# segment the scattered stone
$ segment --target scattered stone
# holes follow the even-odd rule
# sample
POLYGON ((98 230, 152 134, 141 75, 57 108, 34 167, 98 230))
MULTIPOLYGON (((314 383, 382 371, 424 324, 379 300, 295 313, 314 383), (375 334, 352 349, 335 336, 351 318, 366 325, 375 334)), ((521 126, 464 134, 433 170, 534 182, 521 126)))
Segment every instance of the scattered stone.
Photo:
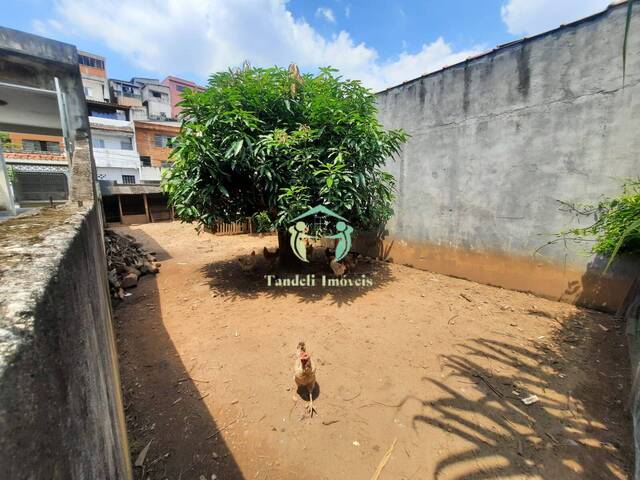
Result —
POLYGON ((539 401, 539 397, 536 395, 531 395, 529 396, 521 399, 524 404, 526 405, 530 405, 535 403, 539 401))
POLYGON ((135 286, 137 285, 138 277, 139 276, 134 273, 127 273, 122 279, 122 287, 126 289, 126 288, 130 288, 135 286))

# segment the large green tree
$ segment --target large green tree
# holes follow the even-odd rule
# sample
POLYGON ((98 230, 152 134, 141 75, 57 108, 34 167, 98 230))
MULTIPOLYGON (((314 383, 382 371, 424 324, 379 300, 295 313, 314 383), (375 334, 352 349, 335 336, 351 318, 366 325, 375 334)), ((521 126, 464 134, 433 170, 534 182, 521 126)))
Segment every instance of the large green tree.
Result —
POLYGON ((179 219, 211 227, 217 220, 232 221, 259 215, 260 219, 278 230, 281 249, 286 238, 286 228, 291 219, 320 203, 347 219, 355 229, 366 230, 378 227, 390 217, 394 185, 394 178, 382 169, 385 161, 398 153, 407 136, 402 130, 385 130, 377 119, 374 94, 357 81, 341 79, 333 69, 323 67, 318 74, 301 75, 294 64, 289 68, 247 68, 212 75, 204 92, 185 91, 181 104, 183 124, 180 133, 173 142, 173 167, 165 176, 163 186, 179 219))

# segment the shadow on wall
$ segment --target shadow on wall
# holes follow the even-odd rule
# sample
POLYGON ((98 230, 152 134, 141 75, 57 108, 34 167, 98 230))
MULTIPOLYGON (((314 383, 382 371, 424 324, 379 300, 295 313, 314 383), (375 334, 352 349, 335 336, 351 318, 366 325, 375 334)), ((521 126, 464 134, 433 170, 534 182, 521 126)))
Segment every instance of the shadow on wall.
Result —
MULTIPOLYGON (((640 257, 636 256, 623 255, 613 262, 608 272, 603 273, 610 258, 602 255, 596 255, 593 260, 589 262, 580 281, 569 281, 564 294, 570 298, 575 298, 573 303, 606 311, 615 312, 623 302, 634 280, 640 270, 640 257)), ((565 299, 561 296, 560 301, 565 299)))
POLYGON ((551 338, 534 340, 505 333, 503 342, 478 338, 461 345, 461 353, 442 356, 442 363, 448 374, 445 380, 423 378, 441 390, 441 398, 423 401, 424 413, 413 418, 414 428, 423 425, 442 430, 462 439, 468 444, 467 448, 438 459, 435 474, 436 479, 491 479, 534 477, 548 480, 571 479, 629 478, 633 456, 630 427, 623 405, 628 391, 628 373, 626 351, 620 344, 623 338, 623 328, 615 323, 613 317, 588 310, 582 310, 562 321, 551 338), (541 400, 526 406, 521 399, 535 393, 541 400), (452 388, 450 378, 458 383, 473 385, 472 390, 452 388), (607 328, 607 332, 600 329, 598 323, 607 328), (583 343, 578 350, 574 345, 579 342, 583 343))
POLYGON ((607 275, 603 273, 608 259, 601 256, 596 257, 584 268, 564 266, 541 258, 530 256, 518 256, 501 253, 457 249, 440 245, 414 243, 388 236, 388 232, 380 233, 370 232, 357 235, 352 250, 415 268, 431 271, 458 278, 462 278, 481 283, 517 291, 529 292, 542 297, 611 312, 615 312, 625 296, 640 268, 640 258, 626 256, 615 262, 607 275))
MULTIPOLYGON (((229 448, 220 433, 224 426, 217 424, 207 408, 204 398, 216 397, 207 379, 198 377, 196 360, 185 365, 164 326, 158 286, 155 276, 148 275, 140 278, 133 300, 127 300, 126 316, 123 309, 116 307, 114 315, 124 395, 125 411, 130 444, 131 457, 134 462, 146 445, 150 444, 143 467, 135 467, 134 477, 144 479, 183 479, 198 478, 202 475, 208 479, 214 474, 221 479, 240 479, 244 478, 229 448)), ((171 257, 152 238, 137 229, 135 233, 137 239, 143 242, 146 249, 155 251, 159 262, 171 257)))

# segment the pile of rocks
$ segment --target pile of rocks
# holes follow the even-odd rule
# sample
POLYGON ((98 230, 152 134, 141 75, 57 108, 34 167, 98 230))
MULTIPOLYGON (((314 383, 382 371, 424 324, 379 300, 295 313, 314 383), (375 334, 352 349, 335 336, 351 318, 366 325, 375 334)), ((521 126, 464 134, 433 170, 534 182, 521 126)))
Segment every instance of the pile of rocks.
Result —
POLYGON ((105 245, 107 260, 108 278, 112 295, 116 298, 124 299, 124 289, 130 288, 136 286, 140 276, 149 273, 155 274, 159 272, 160 263, 157 262, 153 252, 148 252, 143 249, 141 244, 133 236, 119 234, 112 230, 105 230, 105 245))

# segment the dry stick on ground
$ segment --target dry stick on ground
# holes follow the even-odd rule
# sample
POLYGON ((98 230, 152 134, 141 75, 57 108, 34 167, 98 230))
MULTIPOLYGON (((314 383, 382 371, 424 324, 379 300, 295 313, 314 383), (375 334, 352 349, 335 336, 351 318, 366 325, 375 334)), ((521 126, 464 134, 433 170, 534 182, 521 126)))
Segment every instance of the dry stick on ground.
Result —
POLYGON ((496 389, 493 385, 480 374, 476 372, 472 375, 474 376, 481 379, 498 397, 503 398, 504 396, 501 392, 496 389))
POLYGON ((397 438, 395 438, 391 446, 382 459, 373 475, 371 480, 378 480, 379 477, 382 471, 388 462, 392 454, 394 449, 397 442, 397 438))
POLYGON ((190 380, 201 383, 210 383, 210 381, 200 380, 194 378, 189 376, 190 377, 187 377, 181 378, 177 380, 177 384, 190 380))
POLYGON ((223 427, 219 429, 215 432, 207 437, 206 438, 207 440, 215 437, 225 430, 237 421, 237 419, 235 419, 223 427))

